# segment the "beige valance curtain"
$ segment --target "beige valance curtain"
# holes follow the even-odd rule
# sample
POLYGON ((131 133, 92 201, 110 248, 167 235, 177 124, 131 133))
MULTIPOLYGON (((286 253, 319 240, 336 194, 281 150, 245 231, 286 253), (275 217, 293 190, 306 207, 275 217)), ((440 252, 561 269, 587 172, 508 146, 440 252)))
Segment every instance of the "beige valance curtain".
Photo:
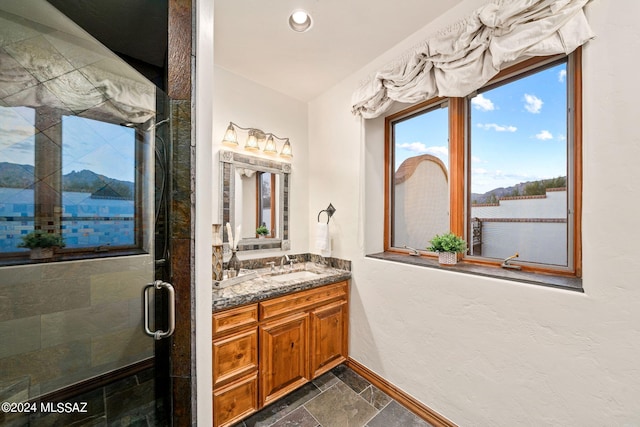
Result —
POLYGON ((438 96, 457 97, 466 96, 481 87, 499 72, 505 66, 526 58, 564 53, 568 54, 592 38, 593 34, 586 19, 583 8, 591 0, 495 0, 475 11, 472 15, 437 33, 395 61, 389 64, 365 81, 352 96, 352 113, 367 119, 376 117, 387 111, 394 102, 415 103, 438 96))

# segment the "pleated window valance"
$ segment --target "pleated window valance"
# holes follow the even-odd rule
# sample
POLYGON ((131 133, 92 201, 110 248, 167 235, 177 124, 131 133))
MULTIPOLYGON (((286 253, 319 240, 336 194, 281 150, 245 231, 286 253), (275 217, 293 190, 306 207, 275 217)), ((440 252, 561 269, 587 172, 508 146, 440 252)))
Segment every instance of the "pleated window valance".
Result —
POLYGON ((591 0, 496 0, 475 11, 472 15, 437 33, 366 80, 352 96, 352 112, 364 118, 375 118, 389 109, 394 102, 417 103, 437 96, 454 97, 466 96, 483 86, 505 66, 530 57, 570 53, 594 36, 588 24, 583 8, 591 0))

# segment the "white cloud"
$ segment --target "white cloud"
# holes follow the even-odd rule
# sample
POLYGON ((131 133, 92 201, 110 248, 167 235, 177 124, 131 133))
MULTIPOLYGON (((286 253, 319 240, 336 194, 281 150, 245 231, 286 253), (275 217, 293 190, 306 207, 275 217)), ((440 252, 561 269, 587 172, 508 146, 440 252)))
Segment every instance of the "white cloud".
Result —
POLYGON ((535 137, 540 140, 548 140, 553 139, 553 135, 548 131, 547 130, 543 130, 537 134, 536 135, 535 137))
POLYGON ((398 143, 396 147, 404 149, 417 153, 425 153, 427 152, 427 148, 425 144, 421 142, 413 142, 411 143, 398 143))
POLYGON ((489 123, 485 124, 479 123, 477 126, 485 130, 490 130, 492 129, 498 132, 515 132, 517 131, 517 127, 510 125, 502 126, 504 125, 498 125, 494 123, 489 123))
POLYGON ((472 185, 474 193, 482 193, 501 187, 506 187, 514 185, 518 183, 529 181, 536 179, 530 175, 521 173, 515 173, 511 171, 497 170, 490 170, 479 168, 472 168, 472 185))
POLYGON ((472 173, 475 174, 480 175, 484 175, 488 173, 487 169, 481 168, 472 168, 472 173))
POLYGON ((472 163, 481 163, 483 162, 480 158, 476 156, 473 156, 471 157, 472 163))
POLYGON ((481 94, 479 94, 471 100, 471 105, 472 103, 473 107, 481 111, 491 111, 495 110, 495 106, 491 100, 487 98, 486 98, 481 94))
POLYGON ((448 156, 448 147, 444 146, 432 146, 434 147, 429 147, 427 150, 428 153, 440 156, 441 157, 448 156))
POLYGON ((535 114, 540 112, 541 109, 543 104, 543 101, 534 95, 526 94, 524 95, 525 103, 525 109, 530 112, 535 114))
POLYGON ((424 143, 420 142, 413 142, 409 143, 401 143, 397 144, 397 148, 405 149, 412 152, 420 154, 430 154, 444 156, 448 156, 448 148, 445 146, 435 146, 427 147, 424 143))
POLYGON ((567 72, 566 71, 565 69, 561 70, 560 70, 558 74, 558 80, 561 84, 562 83, 565 81, 567 72))

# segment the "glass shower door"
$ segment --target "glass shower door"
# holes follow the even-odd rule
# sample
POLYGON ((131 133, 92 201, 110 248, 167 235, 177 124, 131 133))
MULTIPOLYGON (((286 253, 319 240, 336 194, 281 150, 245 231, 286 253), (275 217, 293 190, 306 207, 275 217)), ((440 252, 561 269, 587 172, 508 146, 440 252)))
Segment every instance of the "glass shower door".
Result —
POLYGON ((160 372, 166 361, 156 358, 156 342, 171 334, 171 289, 162 277, 167 248, 166 228, 167 218, 166 196, 168 121, 162 115, 168 100, 156 87, 43 0, 0 2, 0 404, 0 425, 25 425, 51 416, 63 424, 80 421, 130 424, 144 421, 156 426, 165 424, 164 413, 169 407, 157 391, 171 389, 158 383, 169 378, 160 372))

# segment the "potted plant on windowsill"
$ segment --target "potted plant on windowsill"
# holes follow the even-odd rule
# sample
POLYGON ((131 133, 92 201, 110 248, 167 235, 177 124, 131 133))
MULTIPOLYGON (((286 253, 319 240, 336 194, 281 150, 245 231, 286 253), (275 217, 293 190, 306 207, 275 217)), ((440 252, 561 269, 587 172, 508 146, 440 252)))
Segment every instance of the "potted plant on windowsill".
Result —
POLYGON ((260 225, 256 230, 256 234, 257 234, 259 238, 265 238, 269 233, 269 231, 265 225, 260 225))
POLYGON ((457 263, 458 258, 458 254, 461 254, 465 252, 467 247, 465 240, 451 233, 440 235, 435 235, 430 242, 432 244, 426 249, 429 251, 438 253, 439 261, 440 265, 453 265, 457 263))
POLYGON ((38 260, 52 258, 54 254, 54 250, 65 246, 64 239, 59 235, 51 233, 47 233, 40 230, 36 230, 22 237, 23 242, 18 245, 18 247, 30 249, 30 258, 34 260, 38 260))

